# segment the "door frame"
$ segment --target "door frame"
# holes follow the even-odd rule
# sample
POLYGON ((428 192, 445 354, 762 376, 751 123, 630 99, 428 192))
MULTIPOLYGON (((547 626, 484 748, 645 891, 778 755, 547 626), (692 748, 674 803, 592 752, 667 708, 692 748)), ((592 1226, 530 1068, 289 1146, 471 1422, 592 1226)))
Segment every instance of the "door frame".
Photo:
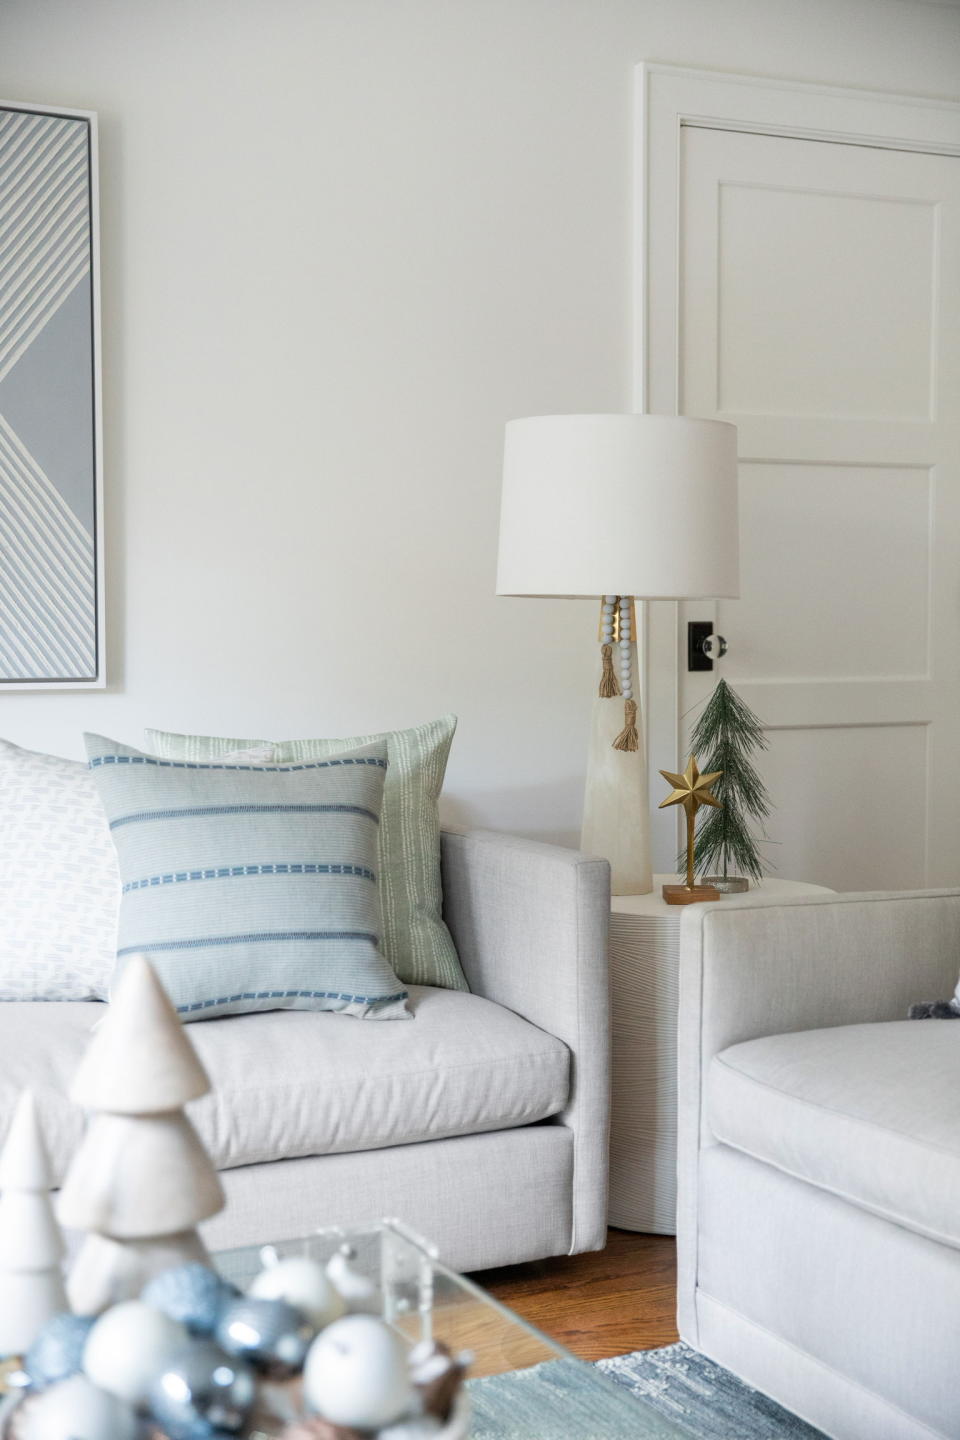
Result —
MULTIPOLYGON (((960 102, 643 62, 636 67, 634 98, 635 164, 634 200, 633 409, 639 412, 678 414, 680 405, 680 349, 681 131, 690 126, 960 157, 960 102)), ((651 771, 651 797, 660 793, 659 767, 681 766, 680 665, 686 662, 678 602, 659 601, 643 605, 641 679, 651 771)), ((677 834, 675 818, 653 806, 651 821, 654 870, 673 870, 677 834)))

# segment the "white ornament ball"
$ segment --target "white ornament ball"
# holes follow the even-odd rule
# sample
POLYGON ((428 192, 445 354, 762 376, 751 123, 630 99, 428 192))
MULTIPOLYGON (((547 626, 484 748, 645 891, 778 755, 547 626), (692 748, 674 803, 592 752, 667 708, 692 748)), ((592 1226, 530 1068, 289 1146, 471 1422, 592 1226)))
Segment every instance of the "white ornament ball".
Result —
POLYGON ((130 1405, 96 1386, 84 1375, 75 1375, 56 1384, 30 1400, 28 1417, 25 1411, 24 1440, 134 1440, 139 1433, 138 1421, 130 1405))
POLYGON ((84 1371, 94 1384, 133 1405, 141 1403, 158 1371, 172 1354, 187 1344, 189 1336, 184 1326, 141 1300, 118 1303, 100 1316, 90 1333, 84 1351, 84 1371))
POLYGON ((356 1314, 335 1321, 315 1339, 308 1353, 304 1370, 304 1392, 309 1408, 335 1425, 375 1431, 396 1422, 408 1412, 413 1402, 405 1344, 385 1322, 373 1316, 356 1314))
POLYGON ((248 1291, 251 1296, 262 1299, 282 1300, 300 1310, 317 1330, 323 1328, 344 1314, 346 1306, 342 1297, 329 1278, 323 1265, 307 1257, 291 1256, 269 1265, 256 1276, 248 1291))

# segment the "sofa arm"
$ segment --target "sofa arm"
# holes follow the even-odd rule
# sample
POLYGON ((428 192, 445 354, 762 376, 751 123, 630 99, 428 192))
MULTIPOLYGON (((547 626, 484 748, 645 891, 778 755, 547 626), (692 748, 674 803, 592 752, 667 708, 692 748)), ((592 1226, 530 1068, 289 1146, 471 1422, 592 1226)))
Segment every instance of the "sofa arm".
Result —
POLYGON ((715 1142, 708 1125, 704 1080, 713 1057, 731 1045, 762 1036, 852 1024, 906 1019, 911 1002, 950 997, 960 968, 960 890, 905 893, 818 895, 788 901, 758 898, 689 907, 681 920, 678 1061, 678 1316, 681 1336, 694 1346, 699 1341, 695 1303, 700 1152, 715 1142))
POLYGON ((610 1046, 607 941, 610 887, 608 863, 576 852, 487 831, 443 832, 442 839, 444 914, 472 991, 506 1007, 564 1042, 571 1053, 571 1088, 567 1106, 556 1120, 572 1129, 574 1162, 571 1253, 604 1247, 606 1235, 610 1046))

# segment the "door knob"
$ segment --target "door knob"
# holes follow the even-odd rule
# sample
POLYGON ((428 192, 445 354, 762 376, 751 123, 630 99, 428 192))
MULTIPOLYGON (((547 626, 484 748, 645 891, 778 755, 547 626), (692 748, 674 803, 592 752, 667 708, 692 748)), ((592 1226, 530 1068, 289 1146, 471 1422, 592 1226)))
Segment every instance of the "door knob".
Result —
POLYGON ((721 658, 727 653, 728 645, 726 638, 716 632, 705 636, 701 642, 703 652, 709 659, 714 660, 721 658))

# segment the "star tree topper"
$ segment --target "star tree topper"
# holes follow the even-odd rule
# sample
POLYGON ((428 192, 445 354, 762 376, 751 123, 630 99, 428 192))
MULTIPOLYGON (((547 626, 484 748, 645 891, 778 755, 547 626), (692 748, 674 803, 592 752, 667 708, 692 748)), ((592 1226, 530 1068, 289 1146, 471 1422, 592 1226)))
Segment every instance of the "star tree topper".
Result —
POLYGON ((695 820, 698 809, 704 805, 722 808, 722 803, 711 792, 711 787, 722 775, 722 771, 701 775, 695 757, 691 754, 685 772, 678 773, 661 770, 661 774, 674 788, 671 794, 661 802, 659 808, 682 804, 687 816, 687 874, 685 886, 663 886, 663 894, 668 903, 688 903, 692 900, 718 899, 720 893, 707 886, 695 887, 694 882, 694 852, 695 820))

